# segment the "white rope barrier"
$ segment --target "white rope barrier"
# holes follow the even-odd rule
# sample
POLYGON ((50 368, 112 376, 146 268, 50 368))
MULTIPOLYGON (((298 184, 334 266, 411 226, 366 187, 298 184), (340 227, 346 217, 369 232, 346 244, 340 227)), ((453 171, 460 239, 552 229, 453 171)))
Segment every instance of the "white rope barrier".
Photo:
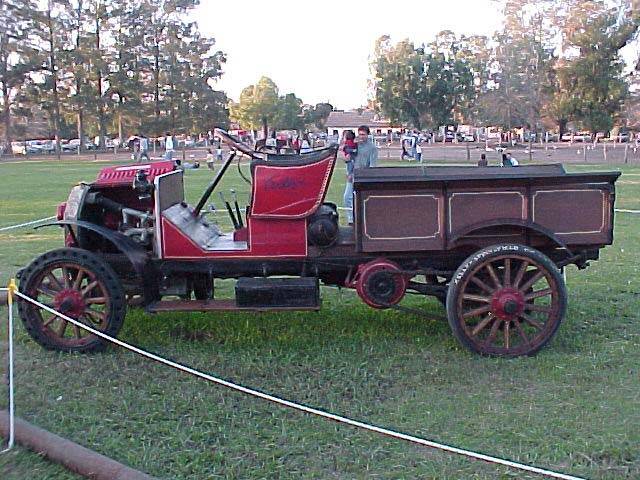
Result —
POLYGON ((640 210, 622 209, 615 209, 616 212, 630 213, 635 214, 640 214, 640 210))
POLYGON ((405 441, 487 462, 533 473, 552 478, 567 480, 586 480, 583 478, 569 475, 467 450, 428 440, 369 424, 300 404, 233 383, 164 358, 112 337, 81 322, 56 311, 16 290, 15 295, 32 304, 101 338, 147 358, 202 379, 279 405, 355 427, 405 441))
POLYGON ((50 216, 52 217, 48 217, 28 222, 16 225, 13 225, 0 228, 0 232, 9 230, 16 229, 32 225, 44 222, 45 221, 51 220, 56 218, 56 216, 50 216))

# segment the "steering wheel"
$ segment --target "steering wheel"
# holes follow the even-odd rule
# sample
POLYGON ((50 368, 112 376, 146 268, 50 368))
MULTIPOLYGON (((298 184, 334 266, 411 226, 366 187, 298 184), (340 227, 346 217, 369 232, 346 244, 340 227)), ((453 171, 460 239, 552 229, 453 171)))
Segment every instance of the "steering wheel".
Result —
POLYGON ((229 134, 224 130, 215 127, 214 131, 214 135, 219 136, 221 140, 231 148, 251 157, 252 158, 261 158, 256 155, 256 152, 245 144, 236 139, 229 134))

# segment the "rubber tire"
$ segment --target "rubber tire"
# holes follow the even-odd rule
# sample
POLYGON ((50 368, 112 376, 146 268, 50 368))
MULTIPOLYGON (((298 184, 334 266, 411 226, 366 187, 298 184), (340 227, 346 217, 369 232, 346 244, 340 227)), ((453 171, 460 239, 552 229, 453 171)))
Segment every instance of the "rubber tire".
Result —
MULTIPOLYGON (((19 287, 19 291, 26 295, 30 288, 30 282, 33 282, 42 269, 61 261, 74 262, 83 268, 92 271, 101 281, 105 287, 110 298, 111 306, 107 327, 103 332, 109 336, 116 337, 122 327, 126 313, 126 296, 119 278, 112 268, 102 259, 89 251, 77 248, 62 248, 42 254, 31 262, 22 273, 19 287)), ((73 347, 58 344, 48 335, 43 332, 41 323, 37 316, 32 316, 32 308, 38 308, 25 301, 19 301, 18 306, 19 314, 28 333, 34 340, 46 349, 67 352, 85 353, 103 351, 108 342, 97 337, 92 341, 83 346, 73 347)))
POLYGON ((479 250, 467 258, 457 269, 449 284, 446 303, 446 307, 448 322, 454 335, 462 345, 469 350, 484 356, 513 358, 521 355, 498 354, 481 351, 474 343, 470 342, 463 328, 457 321, 456 308, 457 298, 461 292, 459 288, 466 276, 475 269, 477 265, 491 258, 500 256, 511 251, 520 255, 530 257, 544 267, 551 275, 558 286, 560 319, 556 323, 551 330, 546 333, 546 337, 538 346, 522 355, 533 356, 553 338, 566 314, 567 302, 567 292, 563 277, 560 271, 552 260, 541 252, 528 246, 516 244, 498 244, 479 250))

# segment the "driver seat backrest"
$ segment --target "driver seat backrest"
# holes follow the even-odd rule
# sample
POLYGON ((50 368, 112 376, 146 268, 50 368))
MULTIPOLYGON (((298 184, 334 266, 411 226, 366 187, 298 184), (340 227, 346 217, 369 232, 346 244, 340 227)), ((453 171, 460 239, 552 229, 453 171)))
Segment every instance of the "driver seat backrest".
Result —
POLYGON ((292 167, 309 165, 323 160, 328 157, 336 154, 338 147, 336 146, 332 146, 307 153, 295 154, 268 154, 266 159, 257 158, 251 161, 251 173, 253 174, 256 166, 263 165, 281 167, 292 167))

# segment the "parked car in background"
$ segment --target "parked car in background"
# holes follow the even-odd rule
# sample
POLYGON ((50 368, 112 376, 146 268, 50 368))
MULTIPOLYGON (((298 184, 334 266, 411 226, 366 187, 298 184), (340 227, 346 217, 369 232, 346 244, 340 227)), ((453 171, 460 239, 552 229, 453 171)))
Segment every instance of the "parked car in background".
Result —
MULTIPOLYGON (((88 150, 92 150, 96 148, 96 144, 94 143, 90 140, 85 138, 84 147, 84 149, 88 150)), ((78 150, 77 149, 80 144, 80 139, 76 138, 74 139, 69 140, 68 145, 74 149, 74 150, 78 150)))
POLYGON ((15 155, 26 155, 27 151, 26 150, 26 142, 21 142, 15 141, 11 143, 11 153, 15 155))
POLYGON ((51 153, 56 149, 52 140, 29 140, 25 142, 26 152, 28 154, 46 154, 51 153))
POLYGON ((568 132, 561 136, 561 141, 587 142, 591 142, 592 138, 590 133, 585 131, 578 132, 568 132))
POLYGON ((616 135, 616 140, 621 143, 625 143, 629 141, 630 137, 630 133, 629 130, 625 129, 620 129, 620 130, 617 136, 616 135))
POLYGON ((475 137, 474 134, 470 133, 462 133, 461 135, 460 133, 461 139, 461 141, 466 142, 473 142, 475 141, 475 137))

